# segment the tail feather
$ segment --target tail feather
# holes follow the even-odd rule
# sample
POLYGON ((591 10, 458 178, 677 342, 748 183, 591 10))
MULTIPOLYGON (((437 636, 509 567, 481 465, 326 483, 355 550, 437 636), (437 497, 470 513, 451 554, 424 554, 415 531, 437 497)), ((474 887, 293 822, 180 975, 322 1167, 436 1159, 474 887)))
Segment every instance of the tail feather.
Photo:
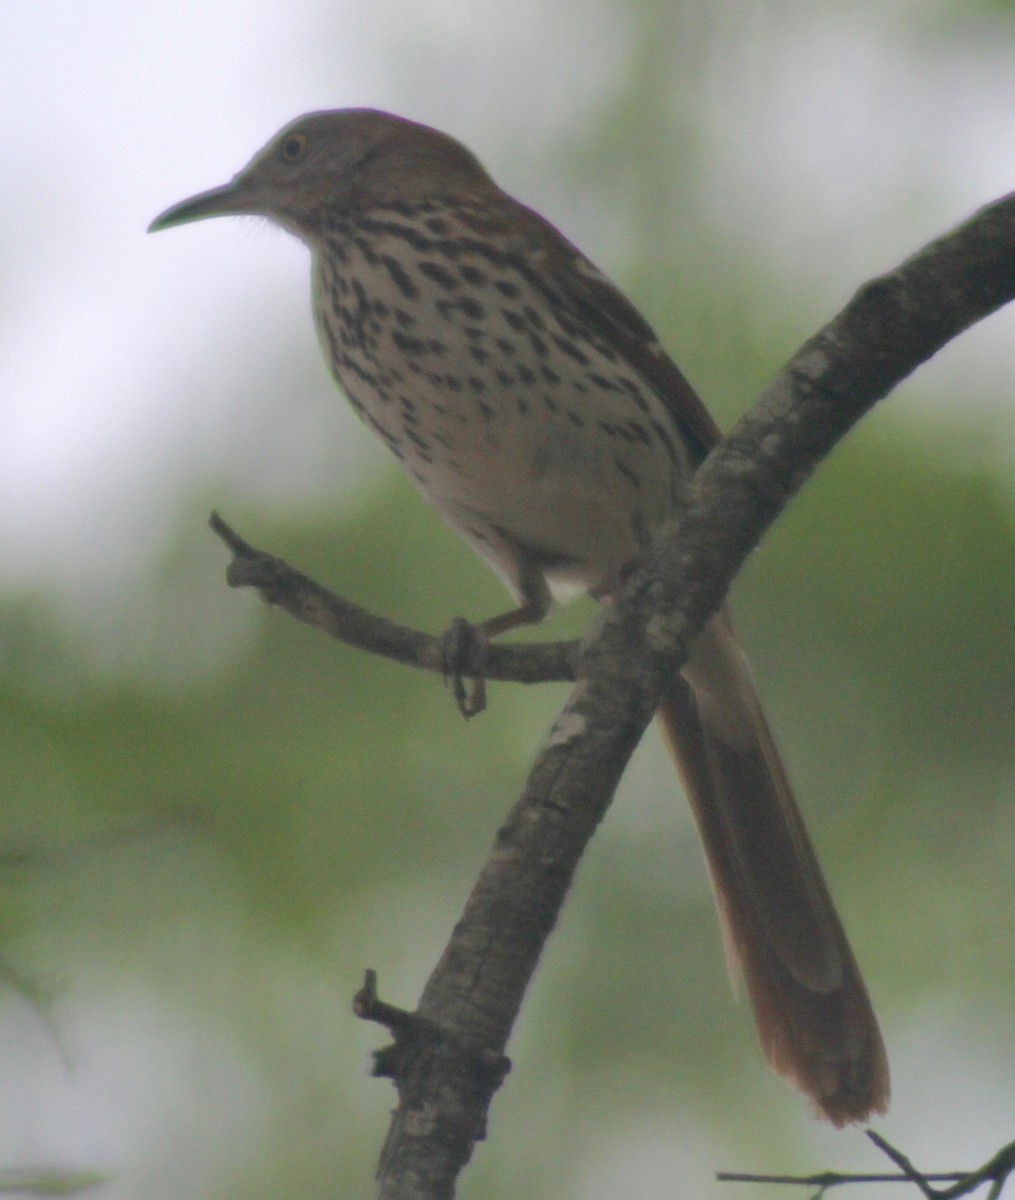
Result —
POLYGON ((836 912, 753 687, 749 671, 724 613, 713 618, 695 645, 685 676, 675 681, 658 712, 664 734, 682 776, 700 833, 721 920, 730 968, 743 976, 763 1053, 775 1070, 795 1083, 827 1119, 837 1126, 864 1120, 886 1109, 889 1096, 888 1064, 879 1028, 860 972, 836 912))

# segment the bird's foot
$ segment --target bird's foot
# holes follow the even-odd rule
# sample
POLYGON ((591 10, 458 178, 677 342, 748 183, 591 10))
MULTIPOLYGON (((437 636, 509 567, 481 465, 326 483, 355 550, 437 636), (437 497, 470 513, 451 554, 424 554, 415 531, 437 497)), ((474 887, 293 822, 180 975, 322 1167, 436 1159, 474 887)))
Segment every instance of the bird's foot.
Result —
POLYGON ((454 698, 459 710, 466 719, 478 715, 486 706, 486 688, 484 674, 490 644, 488 636, 482 626, 476 625, 461 617, 455 617, 442 637, 443 672, 446 685, 451 687, 454 698), (464 676, 471 678, 471 687, 466 685, 464 676))

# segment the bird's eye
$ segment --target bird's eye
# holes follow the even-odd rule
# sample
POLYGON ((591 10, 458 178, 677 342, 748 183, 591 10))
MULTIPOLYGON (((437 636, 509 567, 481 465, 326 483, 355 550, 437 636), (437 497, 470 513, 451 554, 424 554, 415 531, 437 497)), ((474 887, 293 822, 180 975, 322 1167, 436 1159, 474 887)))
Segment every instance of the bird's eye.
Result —
POLYGON ((298 133, 294 133, 287 136, 281 144, 280 155, 284 162, 291 163, 298 161, 304 154, 309 141, 305 135, 298 133))

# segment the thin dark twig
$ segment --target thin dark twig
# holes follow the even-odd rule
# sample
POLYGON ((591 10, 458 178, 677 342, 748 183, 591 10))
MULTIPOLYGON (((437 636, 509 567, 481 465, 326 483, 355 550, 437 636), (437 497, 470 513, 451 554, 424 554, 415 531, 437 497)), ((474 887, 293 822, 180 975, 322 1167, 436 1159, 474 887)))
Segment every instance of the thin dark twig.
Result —
POLYGON ((907 1178, 917 1186, 929 1200, 954 1200, 971 1192, 986 1182, 992 1181, 989 1197, 996 1198, 1015 1167, 1015 1142, 1009 1143, 998 1151, 980 1167, 972 1171, 956 1175, 956 1180, 951 1188, 937 1189, 930 1187, 929 1179, 938 1177, 922 1175, 915 1167, 909 1158, 873 1130, 866 1130, 867 1137, 903 1171, 907 1178))
MULTIPOLYGON (((804 1176, 784 1174, 760 1174, 744 1172, 717 1172, 716 1179, 721 1182, 743 1182, 808 1186, 816 1187, 823 1191, 833 1187, 851 1184, 880 1183, 913 1183, 908 1174, 870 1173, 844 1173, 827 1171, 804 1176)), ((924 1179, 946 1182, 965 1180, 966 1176, 958 1172, 925 1175, 924 1179)))
POLYGON ((987 1197, 993 1200, 998 1196, 1015 1168, 1015 1141, 1003 1147, 982 1166, 969 1174, 961 1184, 938 1193, 939 1200, 953 1200, 957 1197, 967 1194, 988 1180, 993 1183, 987 1197))
POLYGON ((364 983, 353 999, 353 1012, 359 1018, 379 1023, 385 1027, 395 1036, 403 1036, 419 1025, 419 1018, 414 1014, 380 999, 377 989, 377 972, 369 967, 365 972, 364 983))
POLYGON ((893 1146, 874 1130, 869 1129, 864 1131, 871 1142, 899 1167, 905 1177, 917 1186, 928 1200, 937 1200, 941 1194, 931 1187, 926 1177, 919 1172, 909 1158, 902 1152, 893 1146))
POLYGON ((972 1171, 922 1174, 907 1156, 874 1131, 867 1129, 866 1134, 876 1147, 901 1169, 899 1174, 821 1172, 805 1176, 789 1175, 772 1175, 736 1172, 719 1172, 716 1177, 721 1182, 746 1182, 817 1187, 819 1195, 830 1188, 850 1184, 883 1183, 909 1183, 917 1187, 928 1200, 955 1200, 970 1193, 987 1182, 992 1182, 987 1200, 996 1200, 1015 1167, 1015 1141, 998 1150, 983 1166, 972 1171), (952 1184, 946 1188, 933 1188, 931 1182, 952 1184))

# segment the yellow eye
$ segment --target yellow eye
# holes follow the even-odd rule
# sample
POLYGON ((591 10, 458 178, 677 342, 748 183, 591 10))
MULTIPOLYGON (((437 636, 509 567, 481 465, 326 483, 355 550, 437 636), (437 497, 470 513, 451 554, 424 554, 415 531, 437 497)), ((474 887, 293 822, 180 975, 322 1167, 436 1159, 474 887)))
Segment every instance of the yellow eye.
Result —
POLYGON ((298 133, 291 133, 281 142, 280 155, 283 160, 288 163, 297 162, 303 155, 309 142, 305 135, 298 133))

